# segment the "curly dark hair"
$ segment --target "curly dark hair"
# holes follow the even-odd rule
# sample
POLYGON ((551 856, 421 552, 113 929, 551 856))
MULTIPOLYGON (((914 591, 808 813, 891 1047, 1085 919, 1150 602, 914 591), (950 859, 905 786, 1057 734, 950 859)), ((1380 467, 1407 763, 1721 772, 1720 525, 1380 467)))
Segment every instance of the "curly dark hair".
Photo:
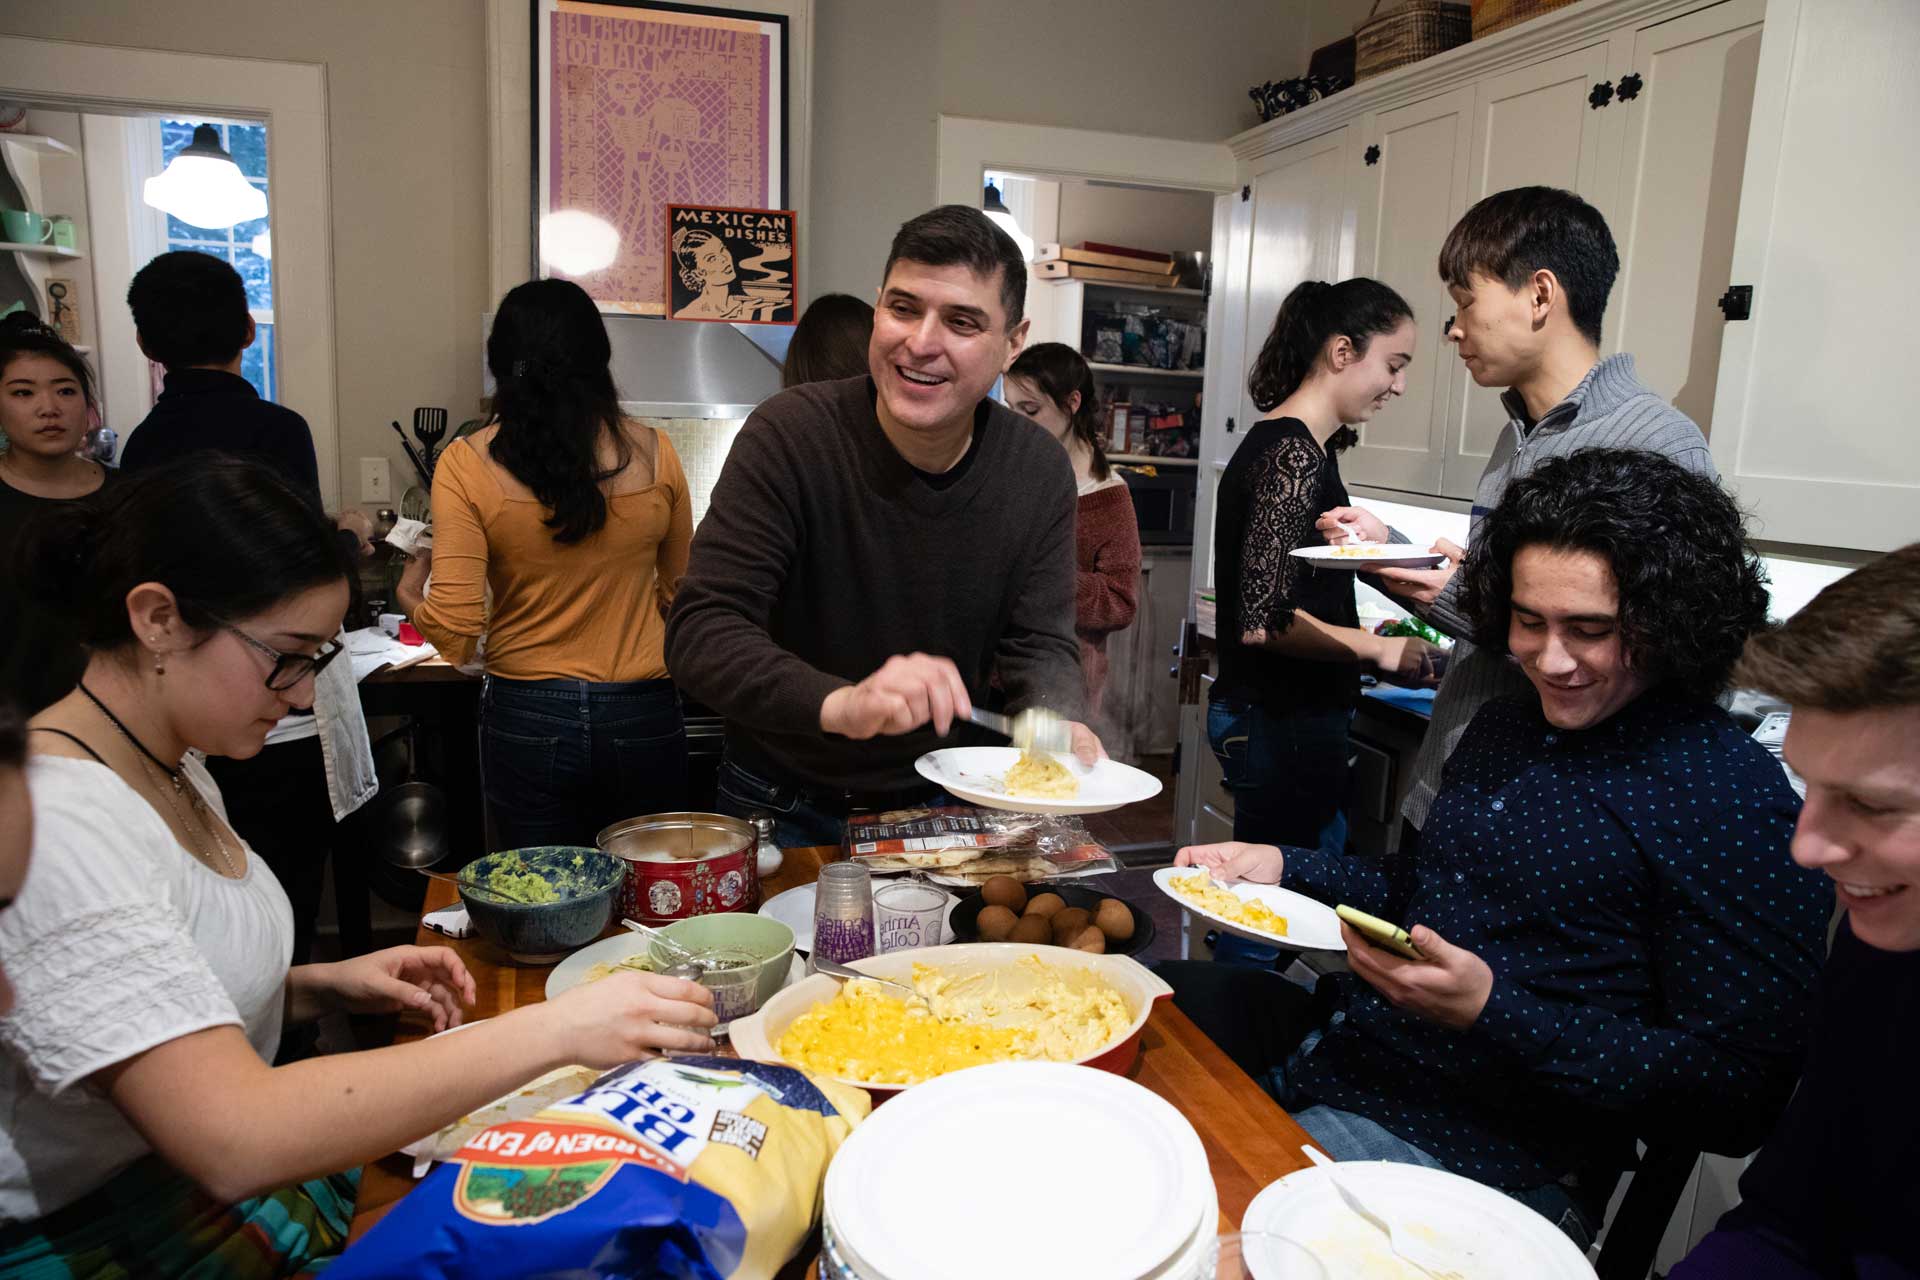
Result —
POLYGON ((1767 629, 1768 579, 1745 535, 1745 517, 1733 498, 1711 477, 1693 474, 1662 455, 1631 449, 1588 449, 1550 460, 1509 487, 1501 503, 1483 521, 1465 565, 1464 611, 1472 624, 1474 644, 1507 654, 1513 557, 1527 545, 1594 553, 1608 563, 1619 595, 1619 625, 1628 664, 1649 677, 1649 687, 1689 700, 1712 701, 1724 691, 1748 638, 1767 629))

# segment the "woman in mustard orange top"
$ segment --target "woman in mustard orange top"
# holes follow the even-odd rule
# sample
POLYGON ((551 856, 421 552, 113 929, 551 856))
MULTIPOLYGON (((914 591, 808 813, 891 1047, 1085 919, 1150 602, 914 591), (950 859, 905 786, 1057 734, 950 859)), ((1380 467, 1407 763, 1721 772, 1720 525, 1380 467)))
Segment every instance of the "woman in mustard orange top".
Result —
POLYGON ((611 372, 609 338, 593 300, 572 282, 550 278, 519 285, 502 299, 488 342, 486 357, 497 386, 489 425, 449 447, 437 463, 433 486, 434 546, 431 583, 413 621, 450 662, 470 662, 484 639, 485 684, 481 714, 483 791, 501 847, 594 843, 595 832, 619 818, 686 807, 686 738, 680 703, 663 658, 664 617, 686 566, 692 528, 689 492, 677 455, 665 435, 621 416, 611 372))

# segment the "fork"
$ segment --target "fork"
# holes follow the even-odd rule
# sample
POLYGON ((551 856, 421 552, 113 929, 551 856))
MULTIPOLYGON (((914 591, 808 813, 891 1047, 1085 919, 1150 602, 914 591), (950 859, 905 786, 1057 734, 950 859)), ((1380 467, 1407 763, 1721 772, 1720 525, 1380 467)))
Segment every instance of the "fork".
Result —
POLYGON ((1431 1246, 1400 1231, 1394 1223, 1368 1207, 1340 1179, 1335 1161, 1314 1146, 1302 1144, 1302 1152, 1326 1175, 1342 1202, 1354 1213, 1386 1236, 1391 1250, 1394 1254, 1434 1280, 1466 1280, 1461 1274, 1437 1258, 1431 1246))
POLYGON ((910 985, 896 981, 861 972, 850 967, 822 957, 816 953, 813 957, 813 966, 817 972, 845 980, 857 979, 872 982, 904 992, 907 998, 925 1005, 929 1013, 937 1021, 944 1022, 928 998, 910 985))

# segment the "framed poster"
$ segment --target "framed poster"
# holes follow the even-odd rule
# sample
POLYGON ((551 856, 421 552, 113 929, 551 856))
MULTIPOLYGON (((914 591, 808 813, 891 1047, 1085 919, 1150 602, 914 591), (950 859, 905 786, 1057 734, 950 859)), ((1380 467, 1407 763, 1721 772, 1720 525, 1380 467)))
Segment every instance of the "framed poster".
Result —
POLYGON ((797 320, 794 211, 677 205, 668 205, 666 242, 668 294, 666 313, 670 319, 757 324, 792 324, 797 320))
POLYGON ((669 299, 667 207, 674 204, 775 211, 787 200, 787 20, 783 15, 645 0, 533 0, 533 140, 535 272, 574 278, 607 313, 664 315, 669 299))

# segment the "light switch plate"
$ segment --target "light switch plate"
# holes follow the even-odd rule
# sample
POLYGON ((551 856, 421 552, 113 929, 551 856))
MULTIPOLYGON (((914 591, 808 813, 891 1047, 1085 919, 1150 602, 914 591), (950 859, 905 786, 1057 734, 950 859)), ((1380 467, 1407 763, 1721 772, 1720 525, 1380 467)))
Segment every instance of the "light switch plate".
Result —
POLYGON ((361 502, 389 502, 392 498, 391 469, 388 458, 366 458, 360 459, 361 479, 361 502))

